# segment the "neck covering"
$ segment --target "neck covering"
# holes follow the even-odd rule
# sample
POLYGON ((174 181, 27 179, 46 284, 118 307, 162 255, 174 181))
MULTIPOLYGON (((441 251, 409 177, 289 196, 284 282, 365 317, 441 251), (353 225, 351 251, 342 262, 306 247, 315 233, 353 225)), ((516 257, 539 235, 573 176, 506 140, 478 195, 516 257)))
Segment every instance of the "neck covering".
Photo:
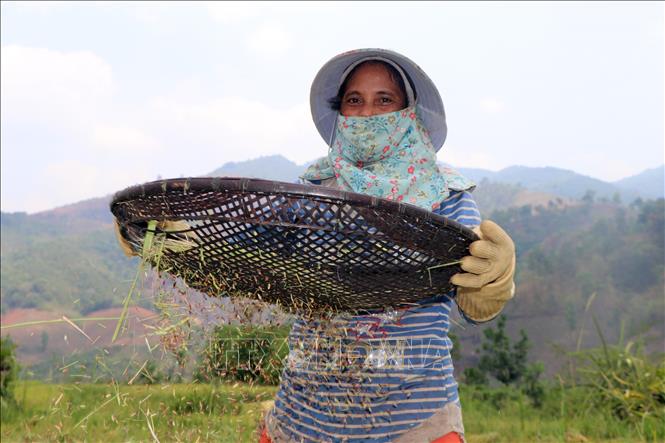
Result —
POLYGON ((339 189, 366 194, 399 202, 410 203, 429 210, 436 210, 442 201, 449 196, 451 190, 470 190, 476 185, 450 168, 440 169, 436 162, 436 152, 414 106, 410 106, 399 111, 366 117, 353 117, 338 115, 335 136, 329 148, 328 155, 318 160, 307 168, 301 178, 308 181, 335 178, 339 189))

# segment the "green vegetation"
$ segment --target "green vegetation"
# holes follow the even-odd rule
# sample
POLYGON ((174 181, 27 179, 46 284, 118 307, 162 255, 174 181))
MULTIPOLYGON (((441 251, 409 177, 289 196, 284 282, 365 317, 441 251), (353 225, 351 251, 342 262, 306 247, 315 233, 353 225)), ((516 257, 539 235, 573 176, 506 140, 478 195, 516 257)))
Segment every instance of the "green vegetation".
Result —
POLYGON ((647 424, 655 420, 665 428, 665 356, 645 356, 642 344, 630 341, 624 345, 621 339, 617 345, 610 345, 605 342, 603 334, 595 323, 602 341, 601 347, 571 354, 577 369, 568 376, 568 385, 583 385, 588 392, 587 402, 593 407, 626 422, 633 424, 640 435, 649 435, 647 424))
MULTIPOLYGON (((2 442, 35 441, 90 441, 101 435, 108 441, 154 442, 153 432, 160 442, 181 441, 222 442, 257 442, 256 430, 265 411, 276 393, 277 387, 232 383, 215 384, 143 385, 139 386, 74 384, 50 385, 37 382, 20 382, 17 389, 20 409, 10 414, 2 414, 2 442)), ((548 387, 545 392, 545 400, 541 408, 531 408, 522 392, 505 387, 495 388, 461 385, 460 392, 468 443, 535 442, 656 442, 665 439, 665 427, 653 417, 644 420, 643 433, 638 433, 633 425, 591 405, 587 400, 589 392, 583 387, 548 387)))
POLYGON ((524 330, 520 330, 520 340, 512 344, 505 330, 506 316, 500 316, 497 322, 496 329, 490 327, 483 331, 484 337, 479 364, 475 367, 469 367, 464 370, 465 381, 471 385, 488 386, 491 378, 506 386, 510 385, 519 387, 529 398, 535 407, 543 406, 544 388, 539 379, 543 371, 542 362, 527 364, 528 350, 530 346, 528 336, 524 330))
POLYGON ((559 384, 539 382, 530 372, 534 369, 525 369, 520 391, 507 385, 491 388, 485 383, 478 383, 478 370, 471 371, 475 384, 461 385, 460 389, 467 433, 479 436, 480 441, 494 442, 571 441, 579 442, 594 441, 640 441, 659 442, 665 440, 665 358, 661 357, 659 362, 655 363, 642 354, 640 346, 630 343, 624 346, 606 344, 598 348, 572 353, 576 366, 572 372, 558 377, 559 384), (534 407, 529 406, 529 399, 534 407))
POLYGON ((196 375, 196 379, 203 382, 218 378, 248 382, 255 382, 274 385, 278 384, 282 369, 284 360, 288 354, 287 337, 291 326, 268 327, 234 326, 225 325, 215 328, 204 351, 202 362, 196 375))
POLYGON ((6 408, 12 408, 15 406, 14 390, 14 384, 16 380, 19 368, 18 364, 15 357, 15 346, 10 337, 5 338, 0 338, 0 410, 4 412, 6 408))
POLYGON ((662 420, 652 417, 645 420, 639 428, 627 421, 621 420, 602 409, 595 408, 589 401, 589 396, 594 394, 583 387, 551 386, 544 389, 542 406, 538 408, 531 407, 524 393, 507 387, 492 388, 481 386, 460 385, 460 394, 463 411, 465 427, 469 443, 596 442, 661 442, 665 437, 665 427, 662 420))
POLYGON ((503 315, 498 318, 496 329, 488 328, 483 331, 485 337, 485 341, 482 345, 482 352, 479 364, 477 368, 480 373, 477 377, 479 381, 487 379, 487 375, 493 376, 493 378, 506 385, 520 381, 523 377, 526 371, 527 356, 529 345, 528 337, 523 329, 520 332, 521 339, 511 347, 510 339, 505 332, 505 327, 506 319, 503 315))
POLYGON ((179 441, 190 442, 199 441, 222 442, 257 441, 256 430, 266 401, 272 399, 275 394, 275 387, 252 386, 237 384, 197 385, 146 385, 134 386, 110 384, 106 385, 84 384, 48 385, 36 382, 21 382, 17 390, 20 409, 2 415, 1 441, 6 442, 31 441, 97 441, 102 436, 105 441, 113 442, 128 441, 179 441))
MULTIPOLYGON (((271 405, 278 387, 234 381, 239 380, 266 380, 277 383, 278 368, 266 368, 265 363, 276 359, 279 366, 286 350, 285 338, 288 328, 258 328, 225 326, 216 329, 197 377, 214 383, 168 384, 163 380, 164 374, 152 359, 140 366, 135 362, 130 371, 131 384, 101 383, 47 384, 23 381, 18 383, 16 406, 2 414, 2 441, 84 441, 103 433, 109 441, 167 441, 254 442, 257 438, 256 431, 265 412, 271 405)), ((603 346, 570 354, 573 366, 555 382, 540 382, 539 377, 542 367, 525 363, 529 342, 525 333, 512 343, 505 330, 506 321, 502 318, 484 332, 485 341, 478 371, 487 379, 502 383, 498 386, 460 383, 460 396, 469 443, 534 442, 657 442, 665 440, 665 357, 656 363, 644 355, 641 347, 633 343, 603 346), (539 394, 532 394, 535 386, 539 394)), ((68 370, 86 370, 73 364, 68 370)))

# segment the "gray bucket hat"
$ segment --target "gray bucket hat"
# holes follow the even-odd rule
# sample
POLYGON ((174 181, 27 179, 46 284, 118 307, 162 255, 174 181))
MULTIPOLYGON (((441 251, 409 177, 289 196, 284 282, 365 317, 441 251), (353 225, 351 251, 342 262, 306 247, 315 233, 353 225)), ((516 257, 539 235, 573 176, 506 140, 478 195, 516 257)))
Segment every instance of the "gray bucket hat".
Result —
POLYGON ((318 72, 312 84, 310 92, 310 104, 313 120, 320 134, 329 145, 332 143, 338 112, 330 107, 329 99, 337 96, 340 87, 346 77, 355 66, 364 61, 371 60, 382 60, 396 67, 404 79, 410 106, 415 98, 418 114, 428 131, 434 148, 438 151, 444 143, 447 133, 447 127, 442 99, 434 83, 421 68, 408 58, 393 51, 382 49, 369 48, 354 50, 340 54, 328 61, 318 72))

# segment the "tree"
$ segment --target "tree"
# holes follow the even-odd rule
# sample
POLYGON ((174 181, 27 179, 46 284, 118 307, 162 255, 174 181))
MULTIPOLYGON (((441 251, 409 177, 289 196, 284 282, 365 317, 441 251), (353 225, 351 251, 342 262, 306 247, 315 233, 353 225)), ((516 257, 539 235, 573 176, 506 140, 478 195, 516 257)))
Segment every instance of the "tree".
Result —
POLYGON ((13 394, 13 384, 17 377, 19 366, 16 360, 14 351, 15 351, 16 346, 10 337, 0 338, 0 404, 3 408, 9 404, 16 403, 13 394))
POLYGON ((510 339, 505 332, 505 317, 501 316, 498 320, 497 325, 497 329, 489 328, 484 331, 485 341, 482 345, 483 353, 480 360, 479 369, 505 385, 519 381, 526 371, 526 365, 529 342, 525 330, 520 330, 520 340, 511 347, 510 339))
POLYGON ((596 192, 590 189, 588 189, 585 193, 583 197, 582 196, 582 201, 586 203, 586 204, 590 204, 594 202, 595 198, 596 192))
POLYGON ((488 328, 484 330, 484 340, 481 347, 481 357, 478 367, 465 369, 464 373, 465 381, 470 384, 485 385, 489 383, 489 376, 505 385, 516 385, 522 388, 523 392, 531 399, 534 406, 541 406, 544 394, 544 390, 540 382, 539 378, 543 371, 542 363, 527 365, 528 350, 530 346, 528 337, 524 329, 520 330, 520 340, 512 344, 505 331, 506 318, 501 315, 498 319, 496 329, 488 328))

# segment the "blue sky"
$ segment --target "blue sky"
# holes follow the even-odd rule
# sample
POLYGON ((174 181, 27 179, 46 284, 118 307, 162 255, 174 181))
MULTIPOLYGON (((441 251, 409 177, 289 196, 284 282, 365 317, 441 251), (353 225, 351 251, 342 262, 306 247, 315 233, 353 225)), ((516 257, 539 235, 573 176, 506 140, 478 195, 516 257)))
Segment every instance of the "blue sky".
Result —
POLYGON ((311 122, 308 104, 309 85, 320 66, 337 53, 360 47, 383 47, 400 51, 418 63, 439 86, 448 116, 449 136, 438 158, 459 167, 476 167, 497 170, 510 165, 557 166, 612 182, 664 163, 664 7, 662 2, 406 3, 308 3, 46 2, 2 2, 1 27, 1 211, 38 211, 114 192, 130 185, 162 177, 192 176, 207 173, 225 163, 279 153, 300 164, 325 154, 326 148, 311 122))

